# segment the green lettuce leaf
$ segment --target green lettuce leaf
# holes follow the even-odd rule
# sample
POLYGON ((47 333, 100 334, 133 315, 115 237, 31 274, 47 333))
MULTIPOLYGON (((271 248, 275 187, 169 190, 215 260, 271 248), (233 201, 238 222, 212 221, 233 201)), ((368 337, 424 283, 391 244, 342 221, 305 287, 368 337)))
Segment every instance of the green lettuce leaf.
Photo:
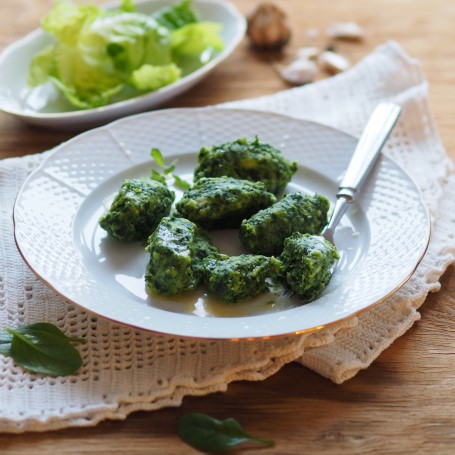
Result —
POLYGON ((155 66, 147 64, 143 65, 132 73, 130 80, 132 86, 141 91, 151 91, 156 90, 173 82, 179 79, 181 75, 181 70, 173 63, 161 66, 155 66))
POLYGON ((99 87, 94 92, 87 91, 83 92, 76 90, 74 86, 70 85, 66 85, 60 80, 52 77, 51 80, 72 105, 81 109, 86 109, 100 107, 108 104, 112 97, 120 92, 123 88, 122 84, 112 87, 106 87, 104 90, 99 87))
POLYGON ((136 8, 133 0, 123 0, 119 8, 121 11, 128 12, 136 12, 136 8))
POLYGON ((49 46, 42 51, 35 55, 30 66, 30 70, 28 76, 27 82, 30 87, 34 87, 46 83, 48 80, 50 75, 53 71, 54 61, 54 46, 49 46))
POLYGON ((75 45, 78 39, 82 28, 96 18, 102 12, 98 6, 93 4, 77 5, 69 1, 63 0, 57 0, 53 7, 48 14, 42 21, 42 28, 60 42, 70 45, 75 45))
POLYGON ((220 36, 221 24, 213 22, 198 22, 196 23, 188 24, 172 32, 171 39, 171 47, 174 54, 179 55, 196 57, 201 55, 204 51, 212 49, 212 50, 219 51, 223 49, 223 42, 220 36))
POLYGON ((161 9, 153 15, 153 18, 161 25, 165 27, 170 30, 175 30, 188 24, 197 22, 199 20, 197 15, 191 8, 191 0, 183 0, 180 4, 173 6, 169 7, 165 7, 161 9))
POLYGON ((130 73, 145 64, 160 65, 171 63, 171 54, 168 31, 158 26, 154 19, 140 13, 118 13, 110 15, 102 15, 92 23, 89 29, 81 33, 78 45, 78 49, 83 55, 88 65, 103 67, 106 72, 114 73, 126 82, 130 73))
POLYGON ((104 10, 93 4, 77 5, 68 0, 58 0, 42 22, 42 28, 55 38, 54 44, 37 54, 32 61, 28 77, 29 87, 38 86, 50 80, 72 105, 81 109, 95 108, 149 91, 153 91, 176 81, 183 75, 201 66, 209 60, 215 51, 221 50, 223 44, 219 34, 220 24, 197 22, 196 14, 190 9, 190 1, 186 0, 174 6, 161 9, 155 15, 151 16, 137 12, 132 0, 124 0, 118 9, 104 10))

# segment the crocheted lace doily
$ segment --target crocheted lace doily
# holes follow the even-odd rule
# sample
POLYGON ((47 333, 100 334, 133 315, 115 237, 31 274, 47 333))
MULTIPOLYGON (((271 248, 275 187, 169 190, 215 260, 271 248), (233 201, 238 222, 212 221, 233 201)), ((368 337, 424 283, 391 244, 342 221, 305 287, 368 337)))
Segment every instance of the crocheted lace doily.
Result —
POLYGON ((388 43, 377 49, 348 72, 320 82, 258 99, 230 103, 219 107, 252 108, 278 112, 327 124, 355 135, 360 133, 372 108, 381 100, 395 101, 403 106, 402 116, 385 151, 407 170, 419 185, 433 217, 433 229, 429 249, 414 275, 401 290, 384 302, 360 315, 314 333, 267 340, 231 342, 227 341, 197 341, 144 332, 117 325, 81 311, 66 303, 38 280, 25 265, 15 247, 11 214, 16 194, 25 178, 44 158, 46 154, 0 161, 0 328, 13 327, 40 321, 52 322, 68 333, 86 338, 87 343, 81 347, 84 363, 78 374, 67 377, 47 377, 25 372, 8 357, 0 356, 0 432, 42 431, 73 426, 89 426, 105 419, 121 419, 134 410, 150 410, 168 406, 178 406, 185 395, 201 395, 224 390, 234 380, 262 380, 279 370, 284 364, 296 360, 339 384, 367 366, 388 346, 420 317, 417 310, 429 292, 439 290, 439 278, 455 257, 454 221, 455 203, 455 180, 452 164, 446 155, 433 124, 427 100, 427 85, 417 62, 410 58, 394 43, 388 43))

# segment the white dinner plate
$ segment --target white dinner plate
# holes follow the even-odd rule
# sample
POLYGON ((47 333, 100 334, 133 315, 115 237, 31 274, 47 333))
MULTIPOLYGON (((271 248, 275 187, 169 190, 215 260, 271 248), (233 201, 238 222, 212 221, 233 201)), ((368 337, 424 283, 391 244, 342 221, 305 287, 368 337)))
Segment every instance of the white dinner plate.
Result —
MULTIPOLYGON (((54 86, 50 83, 31 89, 27 87, 26 81, 31 61, 36 54, 52 42, 52 38, 39 28, 4 49, 0 56, 0 109, 29 123, 49 127, 67 129, 81 129, 103 124, 114 119, 153 108, 189 89, 201 80, 230 55, 244 36, 246 28, 246 19, 228 0, 192 0, 192 8, 197 12, 201 19, 221 23, 222 27, 221 34, 224 44, 224 49, 204 66, 173 83, 158 90, 123 101, 92 109, 80 110, 70 105, 54 86)), ((164 6, 176 4, 179 0, 135 0, 138 12, 150 14, 164 6)))
MULTIPOLYGON (((339 182, 356 144, 355 138, 334 129, 315 123, 258 111, 204 108, 166 110, 129 117, 80 135, 58 147, 26 181, 18 195, 14 210, 15 238, 23 258, 39 278, 64 298, 86 310, 120 323, 147 330, 182 336, 231 339, 272 336, 316 330, 362 311, 393 293, 411 276, 427 248, 430 232, 429 216, 418 189, 410 177, 392 159, 382 156, 358 199, 347 212, 334 236, 341 256, 330 284, 317 300, 303 306, 295 296, 290 298, 277 291, 266 293, 250 301, 229 305, 217 301, 201 287, 172 299, 147 295, 143 278, 149 257, 140 242, 123 244, 110 239, 98 225, 98 219, 109 205, 124 179, 150 175, 150 168, 157 165, 150 158, 150 148, 160 148, 168 164, 177 158, 176 173, 191 183, 199 149, 243 137, 260 139, 282 150, 285 157, 299 162, 299 168, 286 190, 324 194, 333 202, 339 182)), ((212 238, 224 253, 234 255, 242 251, 236 230, 211 232, 212 238)))

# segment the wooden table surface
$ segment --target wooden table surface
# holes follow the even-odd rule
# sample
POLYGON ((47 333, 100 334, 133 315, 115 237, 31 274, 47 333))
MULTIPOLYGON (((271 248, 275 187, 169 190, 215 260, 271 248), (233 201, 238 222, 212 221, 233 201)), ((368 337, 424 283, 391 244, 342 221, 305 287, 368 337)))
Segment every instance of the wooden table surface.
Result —
MULTIPOLYGON (((235 417, 253 434, 273 437, 277 443, 275 447, 250 452, 267 454, 438 453, 455 453, 455 271, 453 266, 443 275, 441 291, 428 297, 421 310, 422 319, 378 358, 373 365, 343 385, 336 385, 299 365, 289 364, 271 378, 259 383, 243 382, 232 384, 227 392, 185 399, 181 407, 149 412, 136 412, 123 421, 106 421, 93 428, 74 429, 38 434, 0 435, 0 454, 87 454, 95 453, 118 454, 196 454, 176 436, 176 421, 185 412, 203 412, 220 418, 235 417)), ((430 84, 430 102, 440 134, 449 154, 455 160, 455 61, 454 54, 455 32, 455 3, 451 0, 345 0, 338 2, 331 0, 280 0, 280 4, 290 16, 293 35, 288 51, 310 44, 306 31, 311 28, 322 30, 336 21, 355 21, 365 28, 367 37, 363 44, 339 43, 336 49, 356 62, 379 44, 391 39, 398 41, 409 54, 419 59, 430 84)), ((264 57, 253 52, 245 39, 235 53, 198 86, 163 107, 198 106, 269 94, 286 88, 264 57)), ((13 118, 0 114, 0 158, 39 153, 71 137, 71 133, 59 132, 28 126, 13 118)), ((17 0, 0 2, 0 49, 37 26, 40 18, 51 6, 52 0, 17 0)), ((245 14, 257 4, 256 0, 234 1, 245 14)), ((326 38, 318 38, 317 45, 326 45, 326 38)))

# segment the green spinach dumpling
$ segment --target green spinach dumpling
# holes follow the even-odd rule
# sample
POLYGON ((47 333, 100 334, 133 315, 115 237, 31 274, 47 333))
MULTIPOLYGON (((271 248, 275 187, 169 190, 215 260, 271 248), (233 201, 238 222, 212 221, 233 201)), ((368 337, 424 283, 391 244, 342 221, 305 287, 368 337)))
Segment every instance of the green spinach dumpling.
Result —
POLYGON ((205 177, 216 177, 227 176, 256 182, 260 181, 265 184, 267 191, 277 194, 284 189, 297 169, 297 163, 286 160, 282 155, 281 151, 267 144, 263 143, 256 136, 256 140, 249 141, 245 138, 219 145, 215 145, 210 148, 205 147, 200 150, 198 158, 199 164, 195 171, 195 180, 205 177))
POLYGON ((328 241, 324 237, 307 234, 296 233, 285 240, 283 252, 279 258, 282 262, 281 273, 292 290, 300 296, 303 300, 308 302, 314 300, 328 284, 331 278, 334 264, 339 257, 337 249, 328 241))
POLYGON ((149 238, 146 249, 150 254, 150 259, 147 266, 145 278, 147 288, 151 293, 166 295, 174 295, 195 288, 201 281, 203 272, 202 261, 205 258, 217 257, 219 253, 218 249, 212 244, 203 231, 190 221, 184 218, 174 217, 164 217, 156 229, 149 238))
POLYGON ((204 261, 205 268, 204 277, 204 283, 208 289, 225 303, 234 303, 254 297, 269 289, 268 279, 276 277, 280 269, 280 262, 276 259, 258 255, 245 255, 229 257, 225 256, 204 261))
POLYGON ((260 211, 242 222, 240 230, 240 238, 243 244, 253 253, 267 255, 279 255, 283 248, 284 240, 295 232, 314 234, 319 234, 327 223, 327 214, 330 204, 327 198, 321 195, 315 195, 311 196, 296 192, 296 193, 287 194, 279 201, 273 205, 260 211))
POLYGON ((263 183, 237 179, 229 177, 216 177, 214 178, 203 178, 197 181, 193 187, 184 193, 182 198, 176 205, 176 209, 182 216, 207 229, 238 228, 243 219, 249 217, 256 212, 273 204, 277 200, 272 193, 267 192, 263 183))
POLYGON ((153 232, 162 218, 170 213, 171 207, 175 198, 175 194, 165 185, 149 178, 136 178, 125 180, 122 184, 109 209, 99 220, 99 225, 108 232, 109 236, 117 240, 124 241, 147 240, 148 236, 153 232))

